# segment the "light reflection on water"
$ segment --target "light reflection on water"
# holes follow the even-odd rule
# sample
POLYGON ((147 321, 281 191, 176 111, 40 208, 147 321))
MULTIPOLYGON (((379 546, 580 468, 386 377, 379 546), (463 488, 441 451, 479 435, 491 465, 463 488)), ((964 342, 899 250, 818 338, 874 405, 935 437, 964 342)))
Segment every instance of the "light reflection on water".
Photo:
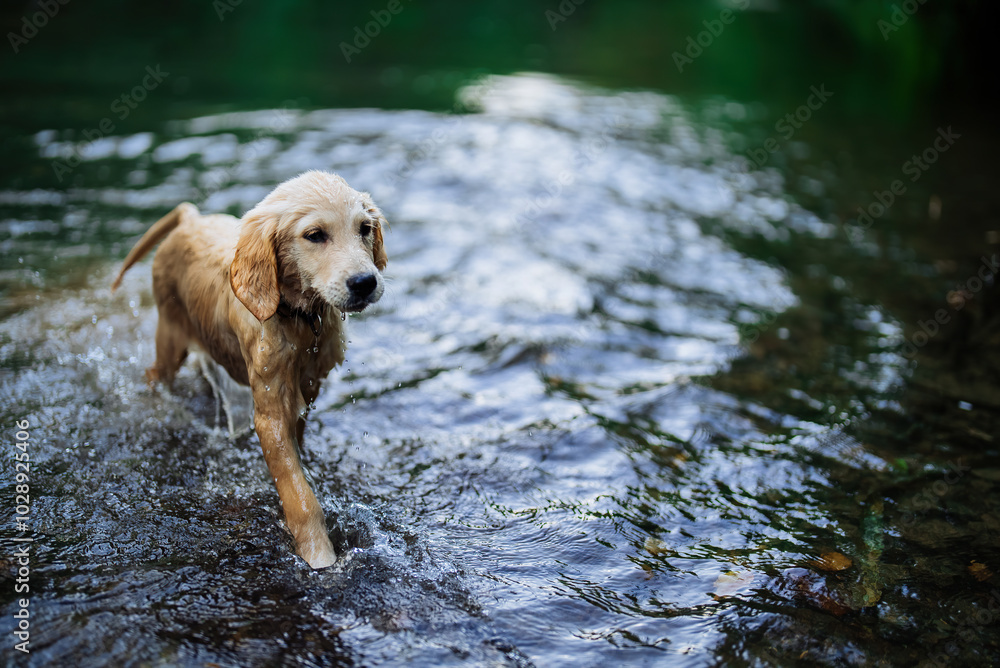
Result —
MULTIPOLYGON (((783 600, 834 616, 862 609, 848 580, 828 586, 822 570, 807 565, 821 547, 855 556, 861 588, 873 586, 863 539, 841 535, 826 503, 831 473, 816 459, 831 457, 850 467, 883 470, 887 464, 835 429, 772 412, 696 382, 741 356, 741 325, 798 305, 781 270, 736 251, 698 224, 707 218, 774 239, 789 230, 827 238, 830 226, 788 201, 776 172, 743 173, 724 136, 666 95, 590 91, 551 77, 525 75, 487 79, 464 90, 459 99, 474 115, 358 110, 247 112, 175 122, 163 131, 80 145, 54 131, 36 135, 41 156, 84 158, 66 191, 0 191, 14 215, 3 222, 3 256, 24 261, 0 277, 10 296, 0 333, 5 418, 29 416, 36 438, 37 644, 31 661, 55 664, 100 657, 102 662, 350 664, 401 663, 557 664, 619 662, 707 665, 730 651, 744 614, 762 615, 754 634, 782 624, 790 635, 810 633, 802 621, 761 612, 783 600), (374 196, 390 218, 388 290, 377 308, 351 321, 349 359, 323 389, 306 433, 307 458, 344 562, 329 572, 311 573, 294 557, 249 421, 248 393, 219 378, 236 434, 195 364, 188 364, 172 391, 146 389, 141 371, 152 362, 155 319, 147 260, 112 299, 106 292, 114 262, 151 221, 186 198, 208 211, 244 212, 278 182, 308 169, 331 169, 374 196), (89 257, 87 287, 59 283, 59 260, 41 262, 41 255, 89 257), (128 174, 113 186, 87 186, 89 162, 128 174), (39 206, 53 213, 50 220, 27 219, 39 206)), ((883 389, 899 382, 900 361, 887 352, 867 377, 883 389)), ((744 656, 766 661, 781 643, 762 640, 744 656)), ((899 326, 881 314, 873 339, 898 337, 899 326)), ((844 640, 825 656, 852 661, 852 640, 844 640)), ((742 117, 740 105, 720 101, 711 115, 742 117)))

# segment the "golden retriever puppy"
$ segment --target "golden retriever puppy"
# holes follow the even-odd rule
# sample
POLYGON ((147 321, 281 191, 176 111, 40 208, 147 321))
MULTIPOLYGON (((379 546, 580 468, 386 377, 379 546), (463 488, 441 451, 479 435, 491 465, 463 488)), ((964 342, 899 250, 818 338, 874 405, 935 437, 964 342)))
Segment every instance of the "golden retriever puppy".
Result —
POLYGON ((153 262, 153 283, 159 318, 156 335, 156 362, 145 374, 150 382, 171 383, 192 345, 206 352, 238 382, 249 385, 253 394, 255 428, 298 552, 314 570, 334 564, 335 555, 325 527, 324 514, 305 477, 298 454, 307 413, 330 369, 344 361, 345 343, 342 313, 357 312, 378 301, 385 289, 381 273, 387 263, 382 234, 385 218, 367 193, 356 192, 338 175, 312 170, 279 185, 241 219, 221 214, 201 216, 194 205, 184 202, 152 226, 129 253, 111 290, 117 289, 126 271, 162 240, 153 262))

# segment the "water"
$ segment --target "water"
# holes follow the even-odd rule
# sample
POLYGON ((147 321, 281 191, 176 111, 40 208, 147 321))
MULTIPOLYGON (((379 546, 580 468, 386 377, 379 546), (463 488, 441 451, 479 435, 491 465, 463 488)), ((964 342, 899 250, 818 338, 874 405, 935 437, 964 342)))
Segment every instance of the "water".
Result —
MULTIPOLYGON (((0 193, 3 204, 0 345, 4 425, 23 418, 31 423, 31 646, 29 665, 793 665, 911 665, 935 655, 954 665, 983 665, 997 656, 994 562, 1000 523, 993 418, 976 405, 920 390, 921 373, 899 349, 913 321, 876 304, 857 264, 876 246, 871 236, 849 244, 836 224, 796 202, 830 201, 821 145, 793 184, 795 168, 747 171, 732 138, 752 131, 753 108, 719 98, 693 104, 659 93, 603 91, 541 74, 484 78, 461 89, 458 112, 270 109, 174 121, 153 132, 84 143, 56 130, 35 134, 36 165, 78 153, 84 161, 61 187, 10 187, 0 193), (146 388, 141 373, 153 361, 155 320, 148 260, 133 270, 116 296, 107 291, 122 256, 149 223, 184 199, 207 211, 244 212, 280 181, 312 168, 334 170, 375 197, 390 221, 386 294, 375 308, 349 319, 349 359, 323 387, 307 427, 305 457, 342 561, 328 571, 312 572, 296 557, 250 423, 250 396, 205 359, 187 362, 172 390, 146 388)), ((0 593, 3 637, 8 638, 17 599, 6 584, 0 593)), ((919 274, 912 257, 896 251, 895 269, 919 274)), ((4 523, 4 556, 22 533, 4 523)), ((15 497, 10 473, 3 480, 3 498, 15 497)))

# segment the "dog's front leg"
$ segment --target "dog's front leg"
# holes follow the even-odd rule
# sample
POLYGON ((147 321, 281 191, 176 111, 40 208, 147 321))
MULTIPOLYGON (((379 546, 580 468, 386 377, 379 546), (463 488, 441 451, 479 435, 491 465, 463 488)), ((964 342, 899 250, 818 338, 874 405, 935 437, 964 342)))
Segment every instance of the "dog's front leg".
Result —
POLYGON ((304 475, 298 451, 296 438, 298 411, 289 397, 299 397, 298 386, 258 386, 252 382, 255 407, 255 425, 266 462, 282 503, 287 524, 294 538, 298 552, 312 568, 317 569, 332 565, 335 560, 335 553, 326 530, 324 514, 304 475))

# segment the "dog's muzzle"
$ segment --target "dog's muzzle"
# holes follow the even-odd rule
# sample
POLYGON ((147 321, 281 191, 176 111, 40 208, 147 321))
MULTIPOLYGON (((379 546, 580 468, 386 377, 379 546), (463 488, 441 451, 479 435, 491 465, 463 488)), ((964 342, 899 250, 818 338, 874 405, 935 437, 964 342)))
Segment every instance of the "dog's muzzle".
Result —
POLYGON ((349 296, 347 302, 341 310, 351 312, 360 312, 369 305, 377 301, 380 295, 375 295, 378 287, 378 278, 376 274, 370 273, 352 275, 346 282, 349 296))

